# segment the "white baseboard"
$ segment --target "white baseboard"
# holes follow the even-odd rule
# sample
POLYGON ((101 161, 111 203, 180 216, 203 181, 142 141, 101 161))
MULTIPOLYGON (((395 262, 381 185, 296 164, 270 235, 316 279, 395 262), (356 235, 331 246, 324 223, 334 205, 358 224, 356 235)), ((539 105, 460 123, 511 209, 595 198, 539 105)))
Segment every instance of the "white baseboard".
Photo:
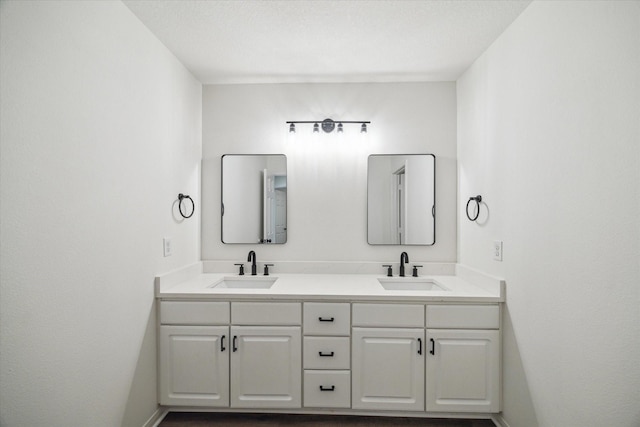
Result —
POLYGON ((164 418, 168 413, 169 411, 164 408, 158 407, 158 408, 151 416, 143 425, 142 427, 157 427, 164 418))
POLYGON ((502 416, 502 414, 495 414, 497 415, 493 415, 491 419, 497 427, 510 427, 510 425, 506 422, 502 416))

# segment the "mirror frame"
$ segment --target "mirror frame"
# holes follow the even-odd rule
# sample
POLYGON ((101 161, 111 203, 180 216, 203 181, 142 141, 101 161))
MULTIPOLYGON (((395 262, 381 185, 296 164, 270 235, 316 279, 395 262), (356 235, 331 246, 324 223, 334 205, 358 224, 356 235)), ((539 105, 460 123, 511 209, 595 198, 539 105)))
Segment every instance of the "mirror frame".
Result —
POLYGON ((220 241, 224 244, 243 244, 252 245, 256 244, 261 245, 282 245, 287 243, 288 239, 288 170, 287 156, 285 154, 277 153, 272 153, 264 154, 260 153, 254 154, 241 154, 228 153, 221 155, 220 163, 221 167, 220 172, 220 187, 221 191, 220 196, 220 241), (225 197, 224 184, 224 161, 225 157, 232 157, 267 157, 271 156, 276 157, 282 157, 284 160, 285 177, 287 180, 287 198, 285 206, 285 218, 287 218, 285 224, 286 236, 284 242, 280 243, 256 241, 257 242, 233 242, 225 241, 224 236, 224 230, 225 202, 224 195, 225 197))
POLYGON ((436 155, 429 153, 413 153, 411 154, 372 154, 368 156, 367 165, 367 243, 372 246, 433 246, 436 242, 436 164, 436 155), (373 157, 407 157, 410 156, 429 156, 433 157, 433 204, 431 210, 431 215, 433 219, 433 241, 429 243, 371 243, 369 235, 369 230, 370 216, 369 212, 370 192, 370 184, 369 182, 371 174, 370 159, 373 157))

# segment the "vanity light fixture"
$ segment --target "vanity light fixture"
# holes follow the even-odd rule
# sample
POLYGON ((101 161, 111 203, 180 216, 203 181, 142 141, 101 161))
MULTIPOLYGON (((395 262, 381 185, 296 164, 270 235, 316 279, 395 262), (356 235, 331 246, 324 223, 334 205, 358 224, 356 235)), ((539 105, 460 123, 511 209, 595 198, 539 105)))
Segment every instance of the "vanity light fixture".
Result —
POLYGON ((325 133, 330 133, 337 128, 337 133, 343 133, 344 129, 343 124, 361 124, 361 133, 367 133, 367 125, 371 123, 370 121, 335 121, 329 118, 327 118, 321 122, 315 121, 288 121, 285 123, 289 124, 289 133, 296 133, 296 124, 313 124, 313 132, 318 133, 321 127, 325 133))

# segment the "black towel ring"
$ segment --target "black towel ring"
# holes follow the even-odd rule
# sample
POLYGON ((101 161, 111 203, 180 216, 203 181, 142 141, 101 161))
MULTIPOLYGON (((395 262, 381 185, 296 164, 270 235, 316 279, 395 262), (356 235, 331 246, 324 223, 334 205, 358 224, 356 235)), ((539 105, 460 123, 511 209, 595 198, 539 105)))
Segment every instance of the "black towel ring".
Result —
POLYGON ((478 219, 480 208, 480 204, 482 201, 482 197, 483 196, 479 195, 475 197, 470 197, 467 203, 466 208, 466 214, 469 220, 471 221, 475 221, 478 219), (469 206, 472 201, 475 201, 476 205, 476 213, 474 217, 472 218, 469 213, 469 206))
POLYGON ((178 195, 179 203, 179 211, 182 217, 185 218, 189 218, 194 214, 195 208, 195 204, 192 198, 188 195, 186 195, 181 193, 178 195), (192 212, 188 215, 185 214, 182 209, 182 203, 184 199, 188 199, 191 201, 192 207, 192 212))

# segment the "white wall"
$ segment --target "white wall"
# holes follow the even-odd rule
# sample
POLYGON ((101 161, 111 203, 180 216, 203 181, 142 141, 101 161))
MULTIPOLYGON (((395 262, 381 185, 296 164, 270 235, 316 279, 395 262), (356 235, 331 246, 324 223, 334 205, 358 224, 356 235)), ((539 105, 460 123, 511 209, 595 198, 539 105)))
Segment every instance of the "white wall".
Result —
POLYGON ((506 278, 507 292, 504 345, 504 418, 512 427, 543 426, 640 426, 640 167, 640 2, 534 2, 458 81, 458 116, 459 204, 462 208, 470 196, 481 194, 485 203, 478 223, 471 223, 459 209, 459 262, 506 278), (504 240, 504 262, 491 260, 491 241, 504 240))
POLYGON ((201 141, 201 86, 121 2, 63 2, 1 2, 0 7, 1 164, 0 181, 1 196, 0 403, 0 424, 4 426, 140 426, 157 410, 153 276, 199 260, 200 210, 189 221, 177 222, 173 204, 179 192, 193 195, 199 209, 201 141), (163 259, 162 237, 173 237, 174 256, 163 259))
POLYGON ((256 249, 258 261, 299 260, 332 261, 398 261, 401 250, 408 250, 412 261, 456 262, 456 95, 454 82, 438 83, 370 84, 207 85, 203 91, 203 190, 202 259, 244 260, 249 250, 256 249), (374 153, 381 154, 433 153, 436 157, 437 208, 436 245, 429 247, 371 246, 367 244, 366 198, 367 156, 374 153), (286 245, 223 245, 220 238, 220 156, 224 154, 281 154, 287 154, 288 176, 288 239, 286 245), (372 120, 366 141, 360 141, 359 125, 345 125, 344 135, 321 133, 314 141, 311 125, 299 125, 293 141, 289 138, 287 120, 321 120, 328 117, 337 120, 372 120))

